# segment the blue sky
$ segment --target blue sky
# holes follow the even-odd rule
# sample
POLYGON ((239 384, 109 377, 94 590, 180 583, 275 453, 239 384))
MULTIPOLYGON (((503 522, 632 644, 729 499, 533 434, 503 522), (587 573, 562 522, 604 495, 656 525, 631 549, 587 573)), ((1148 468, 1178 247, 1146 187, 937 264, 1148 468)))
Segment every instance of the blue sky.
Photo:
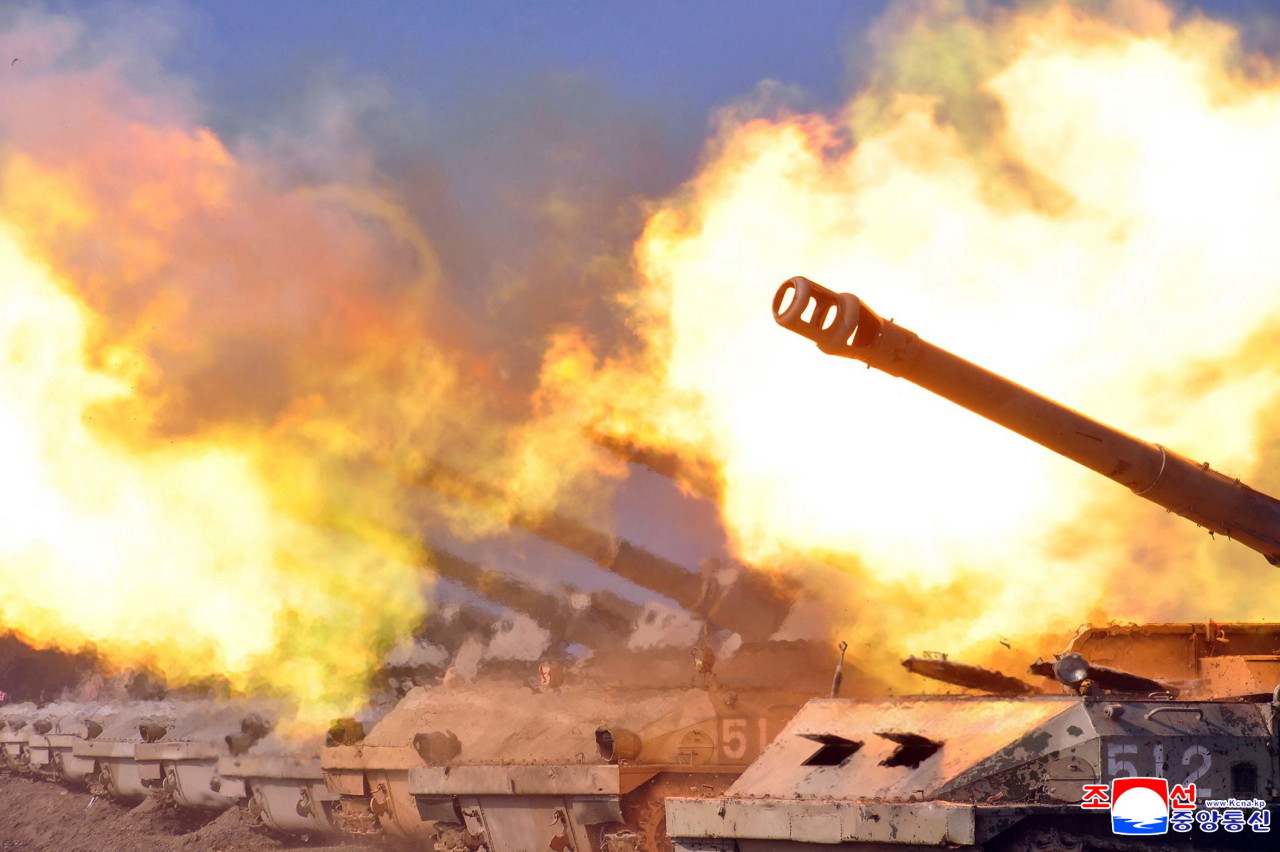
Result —
POLYGON ((784 3, 768 0, 721 2, 464 2, 231 2, 173 5, 179 33, 169 61, 171 69, 192 78, 214 128, 227 133, 253 129, 318 85, 376 89, 392 104, 377 115, 378 124, 399 142, 380 141, 384 156, 405 148, 429 155, 469 217, 491 217, 487 228, 496 235, 505 228, 493 197, 520 172, 547 169, 548 163, 505 141, 521 128, 552 123, 563 130, 560 148, 576 134, 599 143, 590 168, 645 195, 663 195, 693 172, 714 109, 748 95, 765 78, 800 88, 813 106, 835 106, 851 88, 850 56, 856 57, 870 23, 882 12, 887 0, 784 3))
MULTIPOLYGON (((198 2, 163 0, 160 5, 176 22, 176 42, 167 55, 168 68, 192 80, 214 128, 232 134, 261 124, 320 84, 375 89, 387 98, 377 121, 394 126, 400 145, 383 143, 384 155, 407 146, 428 154, 472 216, 486 216, 496 182, 511 181, 511 172, 547 165, 528 162, 517 146, 499 144, 516 126, 550 114, 567 132, 608 130, 646 148, 646 156, 597 157, 595 168, 621 172, 633 189, 647 195, 664 195, 693 173, 713 110, 748 94, 764 79, 776 80, 804 92, 806 105, 822 108, 837 105, 856 87, 866 55, 867 30, 890 4, 888 0, 738 0, 734 2, 619 2, 483 0, 444 2, 301 0, 198 2)), ((1212 0, 1180 6, 1243 22, 1246 38, 1267 47, 1280 46, 1275 27, 1258 23, 1275 6, 1263 0, 1212 0)), ((62 5, 108 18, 134 2, 84 0, 62 5)))
POLYGON ((466 108, 474 95, 553 69, 587 75, 621 98, 661 102, 668 108, 696 116, 747 91, 766 76, 797 84, 829 100, 844 89, 844 46, 855 39, 886 3, 815 0, 797 4, 754 0, 731 3, 511 2, 296 2, 255 3, 237 1, 190 6, 193 26, 181 41, 186 63, 214 98, 233 100, 248 95, 267 77, 315 64, 380 77, 399 95, 421 98, 425 107, 447 112, 466 108))
MULTIPOLYGON (((307 0, 229 1, 173 4, 184 21, 174 65, 195 77, 206 97, 226 108, 253 100, 257 92, 323 69, 355 76, 370 75, 429 112, 447 115, 473 106, 476 97, 554 70, 587 76, 620 99, 659 105, 666 112, 699 123, 709 110, 751 90, 761 79, 770 78, 800 86, 820 103, 833 103, 849 90, 851 57, 855 65, 868 27, 889 4, 886 0, 739 0, 735 2, 622 2, 618 0, 543 2, 492 0, 419 2, 307 0)), ((1246 21, 1275 8, 1263 0, 1215 0, 1181 6, 1246 21)))

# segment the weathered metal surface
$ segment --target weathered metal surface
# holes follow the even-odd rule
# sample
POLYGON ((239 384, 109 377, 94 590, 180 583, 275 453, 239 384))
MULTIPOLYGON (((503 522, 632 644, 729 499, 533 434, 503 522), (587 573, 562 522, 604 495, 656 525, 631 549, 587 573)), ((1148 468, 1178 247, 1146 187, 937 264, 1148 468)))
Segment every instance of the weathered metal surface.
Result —
POLYGON ((603 724, 635 729, 651 753, 664 745, 659 736, 704 722, 714 728, 717 711, 706 690, 627 690, 623 686, 621 695, 603 688, 539 692, 529 687, 489 684, 482 687, 453 690, 415 688, 369 732, 361 746, 324 749, 321 758, 324 768, 366 768, 407 769, 423 766, 423 760, 412 746, 416 734, 451 729, 462 743, 460 760, 467 763, 583 763, 596 761, 595 731, 603 724), (491 708, 502 708, 498 715, 491 708))
POLYGON ((19 733, 19 761, 22 769, 48 780, 56 780, 62 777, 62 754, 68 744, 64 734, 80 727, 75 723, 82 719, 86 711, 85 705, 67 701, 57 701, 20 716, 24 723, 19 733))
POLYGON ((140 702, 130 706, 104 722, 103 731, 95 739, 74 741, 71 752, 77 758, 93 760, 97 768, 95 786, 99 786, 112 796, 128 800, 142 799, 159 786, 162 779, 162 770, 158 761, 139 761, 134 749, 145 741, 141 729, 148 725, 171 725, 175 712, 180 712, 180 706, 173 702, 140 702))
POLYGON ((318 752, 306 753, 295 752, 277 753, 267 752, 224 757, 219 760, 219 773, 224 777, 294 779, 320 782, 324 780, 318 752))
POLYGON ((138 759, 156 763, 171 761, 217 759, 220 750, 213 741, 179 742, 162 741, 153 743, 141 743, 135 746, 134 753, 138 759))
POLYGON ((1135 672, 1175 686, 1182 698, 1218 698, 1268 695, 1280 679, 1280 658, 1275 653, 1280 647, 1280 623, 1176 623, 1116 624, 1082 628, 1067 646, 1066 653, 1079 653, 1092 663, 1135 672))
POLYGON ((1212 702, 1114 701, 1084 701, 1048 725, 1026 733, 1018 742, 993 754, 975 768, 957 777, 942 791, 944 795, 981 801, 997 795, 1001 801, 1080 801, 1081 785, 1128 775, 1153 775, 1169 778, 1172 783, 1196 782, 1202 798, 1244 792, 1232 789, 1232 768, 1252 764, 1261 779, 1273 776, 1268 756, 1271 742, 1269 705, 1212 702))
POLYGON ((529 849, 546 850, 591 849, 586 828, 574 819, 572 804, 562 798, 550 796, 503 796, 499 797, 459 797, 458 810, 462 817, 461 827, 495 852, 502 852, 529 849))
POLYGON ((976 843, 975 806, 936 802, 906 804, 877 802, 794 800, 759 798, 722 797, 710 799, 669 798, 667 806, 667 823, 671 836, 683 839, 728 838, 793 841, 816 844, 833 844, 849 842, 870 842, 945 846, 976 843))
POLYGON ((686 838, 678 838, 674 840, 673 852, 738 852, 738 846, 734 840, 713 840, 686 838))
POLYGON ((988 756, 1016 742, 1023 735, 1076 706, 1080 701, 1067 696, 1045 696, 1018 698, 958 697, 939 696, 872 702, 818 699, 809 702, 754 764, 747 768, 729 792, 744 795, 774 795, 781 789, 789 795, 895 799, 924 798, 939 792, 947 783, 988 756), (936 753, 916 766, 883 766, 902 746, 884 734, 920 734, 943 743, 936 753), (838 737, 859 746, 838 765, 807 764, 824 749, 822 737, 838 737))
POLYGON ((51 762, 62 779, 72 783, 83 783, 88 776, 94 771, 94 762, 88 759, 77 757, 73 754, 73 744, 79 737, 69 734, 52 734, 48 737, 52 757, 51 762))
POLYGON ((258 779, 250 782, 252 801, 260 809, 261 819, 265 825, 278 831, 302 833, 336 833, 336 828, 328 818, 327 804, 336 801, 335 797, 326 790, 322 782, 306 782, 284 779, 258 779))
POLYGON ((205 808, 222 810, 235 804, 238 798, 232 795, 236 791, 232 786, 214 791, 212 783, 217 776, 217 759, 212 757, 200 759, 179 757, 163 761, 164 773, 164 787, 180 806, 194 808, 205 808))
POLYGON ((212 789, 219 757, 229 754, 227 737, 241 731, 241 721, 249 714, 268 712, 270 705, 207 700, 197 701, 168 701, 134 706, 130 712, 116 714, 103 722, 101 734, 90 740, 78 740, 72 744, 72 756, 83 761, 95 760, 107 788, 113 795, 128 799, 140 798, 157 789, 162 789, 184 807, 222 809, 234 804, 233 796, 212 789))
POLYGON ((73 743, 73 752, 78 756, 98 758, 121 758, 134 759, 136 746, 141 743, 140 737, 136 742, 128 740, 113 740, 107 739, 87 742, 79 741, 73 743))
POLYGON ((1211 697, 1224 697, 1254 695, 1261 696, 1271 693, 1280 682, 1280 655, 1256 656, 1232 655, 1201 660, 1201 672, 1206 691, 1211 693, 1211 697))
POLYGON ((328 817, 328 807, 340 798, 326 787, 318 755, 301 751, 283 751, 281 743, 264 743, 264 752, 221 757, 217 765, 217 774, 225 795, 243 800, 251 822, 256 818, 269 828, 288 833, 333 833, 337 830, 328 817), (239 793, 227 789, 227 785, 238 785, 239 793))
POLYGON ((414 796, 469 795, 620 795, 620 772, 618 766, 568 765, 496 765, 476 766, 464 765, 455 767, 423 767, 410 770, 408 776, 408 789, 414 796))
MULTIPOLYGON (((501 813, 498 824, 517 819, 508 809, 510 800, 544 799, 552 819, 559 808, 570 835, 594 825, 584 821, 606 800, 613 812, 621 812, 621 799, 644 795, 656 775, 688 772, 704 778, 709 790, 721 791, 783 725, 803 701, 802 694, 745 686, 735 690, 702 676, 705 687, 638 686, 624 679, 587 677, 574 672, 561 688, 551 688, 492 681, 411 691, 355 745, 325 747, 320 756, 328 792, 343 797, 340 822, 368 832, 371 823, 391 834, 427 839, 440 833, 441 811, 449 797, 470 798, 481 822, 490 807, 501 813), (431 737, 457 744, 457 751, 438 752, 422 747, 431 737), (624 752, 602 753, 601 742, 627 742, 624 752)), ((686 682, 694 672, 688 653, 680 654, 686 682)))
POLYGON ((36 705, 29 703, 0 707, 0 753, 3 757, 5 767, 11 771, 21 771, 26 768, 25 751, 27 742, 33 731, 31 723, 35 721, 36 705))
POLYGON ((1006 698, 982 696, 937 696, 875 701, 813 700, 723 796, 713 800, 671 800, 667 807, 673 837, 778 840, 814 843, 865 842, 965 844, 984 842, 974 811, 997 801, 1003 806, 1048 807, 1079 818, 1083 786, 1126 776, 1150 775, 1197 785, 1199 798, 1238 796, 1275 798, 1280 787, 1272 751, 1276 706, 1261 702, 1086 699, 1073 696, 1006 698), (909 747, 915 750, 910 760, 901 757, 909 747))
POLYGON ((96 738, 104 729, 106 722, 116 715, 116 710, 106 705, 86 705, 76 707, 73 711, 62 715, 56 722, 54 731, 48 735, 52 764, 61 779, 73 784, 85 784, 96 769, 96 762, 91 758, 75 755, 74 748, 76 743, 96 738))

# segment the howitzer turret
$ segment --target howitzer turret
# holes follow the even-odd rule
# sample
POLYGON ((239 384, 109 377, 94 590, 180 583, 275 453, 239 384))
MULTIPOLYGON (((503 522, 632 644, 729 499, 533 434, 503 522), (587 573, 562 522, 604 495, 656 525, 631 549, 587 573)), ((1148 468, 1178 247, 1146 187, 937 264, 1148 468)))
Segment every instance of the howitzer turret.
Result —
POLYGON ((1164 447, 1138 439, 1083 415, 919 338, 916 334, 880 317, 852 294, 838 294, 802 277, 795 277, 782 284, 774 298, 773 309, 777 323, 816 342, 824 353, 856 359, 923 387, 1122 484, 1138 495, 1216 533, 1229 536, 1263 555, 1271 564, 1280 564, 1280 501, 1164 447))

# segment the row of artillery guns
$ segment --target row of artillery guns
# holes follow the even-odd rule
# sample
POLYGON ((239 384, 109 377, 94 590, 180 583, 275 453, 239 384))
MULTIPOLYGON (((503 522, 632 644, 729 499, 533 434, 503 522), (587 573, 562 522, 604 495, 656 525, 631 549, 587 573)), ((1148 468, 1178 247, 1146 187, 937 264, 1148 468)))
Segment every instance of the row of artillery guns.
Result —
MULTIPOLYGON (((286 709, 270 702, 187 699, 116 703, 82 701, 0 707, 0 737, 7 769, 63 781, 127 801, 158 795, 183 808, 242 808, 250 822, 283 833, 396 837, 426 849, 574 849, 622 852, 669 849, 663 806, 665 796, 722 793, 809 697, 827 693, 838 654, 825 641, 773 640, 803 590, 792 583, 712 560, 693 571, 645 548, 560 515, 516 511, 509 524, 616 577, 612 590, 536 583, 513 572, 488 569, 435 543, 397 538, 397 553, 411 547, 427 570, 467 602, 427 617, 418 631, 417 642, 442 652, 430 662, 396 661, 382 674, 402 687, 399 698, 356 718, 336 720, 325 739, 301 743, 278 736, 274 729, 286 709), (484 659, 460 676, 458 659, 499 634, 514 617, 536 624, 545 644, 513 659, 484 659), (681 643, 636 643, 636 636, 660 633, 653 622, 670 617, 681 623, 681 643)), ((437 463, 416 478, 441 498, 497 511, 498 491, 437 463)))
POLYGON ((242 753, 270 736, 273 722, 282 708, 268 701, 230 701, 207 698, 175 698, 140 701, 63 700, 40 706, 33 703, 10 704, 0 708, 0 766, 7 771, 60 781, 124 801, 137 801, 154 794, 163 795, 180 807, 197 809, 226 809, 245 797, 244 785, 226 782, 218 776, 219 758, 242 753))
MULTIPOLYGON (((686 569, 649 551, 556 515, 516 511, 510 523, 647 590, 701 623, 699 637, 682 647, 629 648, 629 633, 654 612, 617 593, 545 586, 476 565, 436 546, 419 545, 422 561, 448 582, 466 588, 474 602, 453 620, 425 623, 422 637, 457 657, 471 638, 492 630, 494 607, 521 613, 553 637, 542 658, 480 669, 468 679, 448 676, 412 688, 383 715, 336 722, 323 745, 286 742, 271 732, 282 708, 263 702, 67 703, 0 707, 0 748, 9 770, 57 778, 126 800, 158 795, 189 808, 243 807, 251 819, 282 832, 395 836, 437 850, 644 852, 823 848, 1044 850, 1129 849, 1079 808, 1083 786, 1140 774, 1198 783, 1204 792, 1265 798, 1270 814, 1280 790, 1280 624, 1177 624, 1087 627, 1053 660, 1031 665, 1039 683, 932 655, 907 659, 906 668, 971 693, 864 701, 823 698, 836 655, 826 644, 769 641, 803 590, 752 572, 686 569)), ((1277 561, 1280 553, 1280 503, 1206 467, 1111 429, 945 352, 875 315, 856 299, 795 278, 781 288, 774 307, 779 322, 815 340, 826 352, 853 357, 923 385, 1125 485, 1135 493, 1277 561)), ((496 490, 435 464, 419 480, 444 498, 483 507, 499 502, 496 490)))
POLYGON ((718 792, 726 788, 808 698, 826 692, 836 655, 826 642, 771 640, 792 609, 800 589, 791 582, 709 560, 693 571, 638 545, 553 513, 511 510, 494 489, 441 463, 419 472, 415 482, 447 500, 503 515, 511 527, 586 560, 634 588, 631 597, 563 585, 548 591, 510 573, 490 571, 436 547, 424 555, 437 575, 529 618, 552 633, 549 649, 540 660, 494 663, 465 682, 446 673, 440 683, 414 687, 362 737, 339 725, 319 757, 331 799, 324 814, 329 824, 350 835, 386 834, 442 848, 537 849, 661 850, 667 847, 662 801, 672 792, 718 792), (671 614, 698 628, 681 643, 638 648, 634 639, 671 614), (585 659, 570 652, 590 648, 585 659))

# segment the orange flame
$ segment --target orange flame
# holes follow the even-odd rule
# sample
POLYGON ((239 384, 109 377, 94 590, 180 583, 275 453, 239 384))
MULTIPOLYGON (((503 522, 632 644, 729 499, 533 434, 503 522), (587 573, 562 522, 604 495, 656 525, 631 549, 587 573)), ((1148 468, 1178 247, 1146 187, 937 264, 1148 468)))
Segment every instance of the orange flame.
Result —
POLYGON ((232 152, 215 134, 190 119, 180 92, 138 90, 116 60, 72 61, 86 36, 69 21, 31 14, 4 36, 24 43, 23 60, 0 83, 0 303, 0 470, 0 620, 38 646, 91 647, 114 666, 151 665, 175 685, 219 677, 235 688, 293 695, 303 704, 301 722, 315 723, 353 710, 365 697, 368 675, 385 651, 422 617, 424 574, 412 548, 388 543, 361 529, 364 516, 394 528, 400 516, 398 478, 369 460, 401 451, 399 441, 422 438, 432 401, 389 392, 407 369, 427 371, 409 390, 450 387, 452 361, 415 333, 414 321, 436 275, 432 250, 398 207, 356 177, 339 186, 290 183, 277 172, 267 151, 232 152))
MULTIPOLYGON (((896 651, 987 649, 1001 636, 1034 636, 1093 618, 1253 618, 1265 615, 1276 575, 1248 551, 1211 541, 1061 459, 912 386, 821 354, 771 321, 769 299, 779 282, 798 274, 852 293, 934 342, 1115 425, 1267 484, 1269 428, 1263 417, 1280 395, 1280 371, 1254 338, 1273 329, 1280 256, 1266 230, 1280 215, 1280 174, 1272 156, 1280 130, 1280 92, 1263 61, 1242 62, 1235 31, 1197 16, 1180 20, 1158 2, 1115 3, 1098 12, 1062 2, 973 15, 943 2, 898 5, 877 31, 880 54, 869 86, 835 115, 796 114, 753 103, 726 111, 702 172, 652 216, 636 252, 645 283, 634 310, 650 344, 644 361, 598 365, 579 382, 562 361, 547 364, 548 385, 566 398, 592 399, 598 420, 619 437, 703 454, 723 468, 725 521, 738 553, 753 563, 814 572, 835 564, 853 575, 837 628, 866 638, 891 634, 896 651)), ((566 343, 558 353, 580 366, 582 349, 566 343)))

